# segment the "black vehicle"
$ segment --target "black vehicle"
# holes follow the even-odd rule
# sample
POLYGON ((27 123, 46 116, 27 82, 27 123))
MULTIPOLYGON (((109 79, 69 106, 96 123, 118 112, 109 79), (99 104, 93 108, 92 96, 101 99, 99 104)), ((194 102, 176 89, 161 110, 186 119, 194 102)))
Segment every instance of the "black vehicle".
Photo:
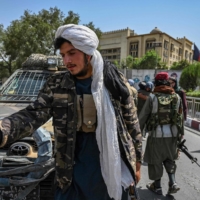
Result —
MULTIPOLYGON (((13 143, 7 145, 0 149, 0 200, 36 200, 53 199, 54 179, 54 160, 52 156, 54 147, 54 136, 53 132, 52 121, 50 120, 37 130, 29 137, 27 137, 13 143)), ((62 59, 58 56, 46 56, 39 54, 33 54, 22 64, 23 68, 15 71, 0 88, 0 119, 10 115, 26 107, 27 105, 35 100, 41 88, 49 75, 56 73, 61 73, 65 69, 62 63, 62 59)))

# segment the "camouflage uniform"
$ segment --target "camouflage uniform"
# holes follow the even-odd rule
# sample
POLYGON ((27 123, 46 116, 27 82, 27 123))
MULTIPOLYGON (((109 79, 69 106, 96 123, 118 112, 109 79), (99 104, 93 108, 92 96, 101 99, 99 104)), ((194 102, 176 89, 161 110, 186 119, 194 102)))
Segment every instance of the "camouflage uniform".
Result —
MULTIPOLYGON (((59 187, 66 191, 72 182, 72 176, 74 161, 74 153, 76 137, 77 123, 77 95, 73 76, 68 71, 67 73, 54 75, 50 77, 41 90, 36 101, 24 109, 8 117, 2 121, 2 126, 5 127, 5 121, 10 122, 10 132, 3 130, 3 140, 1 146, 2 146, 9 142, 20 139, 33 133, 38 128, 53 116, 53 122, 56 147, 55 152, 55 157, 56 179, 59 187)), ((111 94, 109 94, 115 110, 117 121, 117 127, 119 139, 119 145, 122 157, 134 178, 135 178, 136 166, 136 161, 141 161, 142 149, 141 135, 137 115, 136 108, 131 95, 126 101, 120 102, 113 99, 111 94)))

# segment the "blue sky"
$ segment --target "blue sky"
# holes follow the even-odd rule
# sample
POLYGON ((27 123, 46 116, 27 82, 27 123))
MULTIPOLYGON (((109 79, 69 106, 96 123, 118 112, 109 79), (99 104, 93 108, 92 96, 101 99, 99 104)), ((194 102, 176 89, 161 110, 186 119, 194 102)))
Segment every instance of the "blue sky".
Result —
POLYGON ((84 24, 92 21, 96 27, 100 28, 103 32, 108 31, 122 29, 129 27, 129 28, 134 30, 138 34, 142 34, 149 33, 154 27, 158 27, 162 31, 170 35, 175 38, 179 37, 180 38, 184 36, 197 45, 200 50, 200 14, 199 16, 200 8, 200 0, 144 0, 80 0, 33 0, 0 0, 0 23, 7 27, 12 20, 19 19, 23 14, 25 10, 29 10, 35 13, 43 9, 48 9, 51 7, 57 7, 67 15, 68 11, 72 10, 75 13, 79 14, 81 20, 80 24, 84 24))

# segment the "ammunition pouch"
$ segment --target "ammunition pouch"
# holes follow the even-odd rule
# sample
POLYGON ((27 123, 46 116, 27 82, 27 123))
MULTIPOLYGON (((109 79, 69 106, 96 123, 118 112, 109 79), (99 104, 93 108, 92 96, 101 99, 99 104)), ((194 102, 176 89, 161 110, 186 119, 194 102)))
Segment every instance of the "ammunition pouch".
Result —
POLYGON ((90 132, 95 132, 97 123, 97 113, 95 104, 93 98, 93 96, 88 94, 84 94, 83 97, 82 102, 83 102, 81 106, 81 96, 79 95, 77 95, 77 104, 78 118, 77 131, 90 132))

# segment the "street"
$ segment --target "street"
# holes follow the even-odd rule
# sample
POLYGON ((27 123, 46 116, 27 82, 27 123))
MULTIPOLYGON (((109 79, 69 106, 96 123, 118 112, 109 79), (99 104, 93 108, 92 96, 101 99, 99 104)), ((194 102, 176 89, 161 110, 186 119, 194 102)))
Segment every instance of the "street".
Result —
MULTIPOLYGON (((163 179, 162 177, 161 181, 163 193, 163 196, 154 194, 154 193, 150 191, 146 188, 146 184, 153 181, 148 179, 148 171, 147 164, 143 162, 141 172, 142 176, 140 181, 138 185, 138 189, 140 196, 141 200, 195 200, 199 200, 200 198, 200 167, 194 163, 192 164, 190 160, 186 156, 183 152, 181 155, 180 159, 176 161, 177 166, 176 177, 177 184, 179 185, 180 189, 177 193, 172 196, 173 195, 167 195, 168 185, 168 178, 167 174, 164 169, 163 179)), ((185 146, 187 146, 188 150, 192 155, 198 159, 198 163, 200 164, 200 133, 191 129, 185 127, 185 134, 184 139, 186 139, 185 146)), ((143 148, 145 148, 146 142, 147 141, 143 141, 143 148)))

